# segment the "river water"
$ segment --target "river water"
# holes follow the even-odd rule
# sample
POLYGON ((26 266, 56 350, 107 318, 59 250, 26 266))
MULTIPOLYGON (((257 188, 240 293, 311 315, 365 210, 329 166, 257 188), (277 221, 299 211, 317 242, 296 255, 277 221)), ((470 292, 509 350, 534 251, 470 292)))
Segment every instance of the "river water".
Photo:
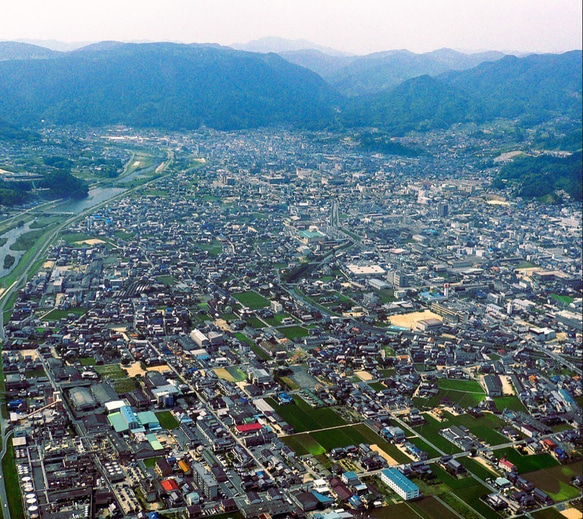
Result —
MULTIPOLYGON (((153 172, 157 165, 138 170, 115 181, 111 187, 96 187, 89 190, 88 197, 80 200, 66 200, 55 205, 51 208, 42 212, 47 213, 61 214, 65 213, 74 215, 79 214, 112 198, 126 191, 129 187, 115 187, 116 183, 122 184, 130 182, 153 172)), ((31 230, 30 226, 32 221, 23 226, 15 228, 5 233, 0 235, 0 243, 5 239, 7 240, 5 244, 0 247, 0 278, 8 275, 17 264, 26 251, 14 251, 9 248, 23 234, 31 230), (4 259, 8 253, 17 259, 9 269, 4 269, 4 259)))

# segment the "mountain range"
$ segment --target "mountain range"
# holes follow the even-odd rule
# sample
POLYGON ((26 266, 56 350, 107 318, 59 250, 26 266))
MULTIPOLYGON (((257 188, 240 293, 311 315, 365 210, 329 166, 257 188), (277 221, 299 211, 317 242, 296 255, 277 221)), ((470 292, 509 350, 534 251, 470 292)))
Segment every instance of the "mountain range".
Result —
POLYGON ((0 42, 0 119, 7 124, 33 128, 41 123, 103 125, 117 124, 174 129, 193 129, 204 126, 220 129, 237 129, 283 124, 306 128, 341 127, 378 127, 397 134, 408 131, 445 127, 457 122, 472 121, 480 122, 502 117, 531 122, 542 121, 559 116, 581 119, 581 51, 520 57, 494 52, 467 54, 447 49, 421 54, 404 51, 394 51, 361 56, 331 55, 322 50, 280 46, 280 53, 250 52, 217 45, 158 43, 133 44, 116 42, 102 42, 65 53, 23 43, 0 42))

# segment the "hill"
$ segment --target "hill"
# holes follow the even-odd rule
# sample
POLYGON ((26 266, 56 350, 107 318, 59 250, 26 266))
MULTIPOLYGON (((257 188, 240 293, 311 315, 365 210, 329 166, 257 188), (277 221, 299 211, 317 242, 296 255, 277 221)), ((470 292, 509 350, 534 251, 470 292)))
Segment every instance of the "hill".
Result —
POLYGON ((52 58, 57 56, 61 53, 39 46, 25 43, 9 41, 0 42, 0 61, 10 60, 33 59, 37 59, 52 58))
POLYGON ((582 153, 579 151, 565 157, 561 156, 544 155, 535 157, 526 157, 518 158, 503 167, 494 182, 494 186, 500 188, 507 182, 516 187, 517 194, 525 198, 537 198, 555 202, 557 191, 562 190, 576 200, 581 201, 583 192, 582 177, 582 153))
POLYGON ((275 54, 257 54, 210 46, 163 43, 149 44, 130 44, 108 43, 61 55, 52 59, 0 62, 0 118, 25 125, 34 125, 43 119, 49 123, 66 124, 82 123, 95 126, 121 123, 135 126, 177 129, 193 129, 204 125, 218 129, 237 129, 277 124, 292 124, 311 127, 326 124, 330 119, 338 96, 319 76, 308 70, 289 63, 275 54))

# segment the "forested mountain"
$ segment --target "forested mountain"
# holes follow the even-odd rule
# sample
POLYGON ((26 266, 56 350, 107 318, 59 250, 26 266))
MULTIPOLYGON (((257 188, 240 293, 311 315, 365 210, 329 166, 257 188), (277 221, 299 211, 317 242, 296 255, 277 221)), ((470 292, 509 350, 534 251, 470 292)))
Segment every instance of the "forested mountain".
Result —
POLYGON ((338 96, 319 76, 308 70, 289 63, 275 54, 257 54, 201 45, 157 44, 111 44, 92 46, 51 59, 0 62, 0 118, 25 125, 34 125, 43 120, 51 123, 101 125, 121 123, 135 126, 180 129, 192 129, 204 125, 220 129, 236 129, 283 123, 310 126, 326 124, 331 115, 338 96))
POLYGON ((487 61, 495 61, 505 57, 503 53, 493 51, 473 54, 467 54, 448 49, 442 49, 427 53, 418 54, 405 50, 399 50, 375 53, 363 56, 342 57, 329 55, 315 50, 304 50, 279 53, 287 60, 310 69, 319 74, 343 95, 356 96, 377 93, 396 86, 406 80, 423 75, 436 75, 448 71, 469 69, 487 61))
POLYGON ((540 122, 559 116, 565 116, 581 119, 582 95, 581 51, 573 51, 559 55, 533 55, 522 58, 508 56, 495 62, 485 63, 466 71, 451 72, 435 77, 423 76, 405 81, 396 87, 375 95, 364 96, 350 100, 344 110, 344 122, 350 126, 376 126, 401 134, 411 129, 422 130, 447 127, 455 122, 482 122, 499 118, 517 119, 529 124, 540 122))
MULTIPOLYGON (((515 119, 530 124, 562 116, 581 120, 581 50, 558 55, 533 55, 522 58, 510 56, 469 69, 433 76, 425 74, 401 82, 402 74, 418 74, 419 59, 430 60, 434 69, 471 66, 471 60, 483 59, 488 55, 466 55, 445 49, 423 55, 401 51, 391 52, 367 59, 392 60, 391 73, 397 85, 375 94, 352 98, 343 97, 313 71, 290 63, 278 55, 238 51, 227 47, 165 43, 133 44, 104 42, 66 53, 55 53, 41 59, 11 59, 0 62, 0 121, 32 128, 40 123, 102 125, 120 124, 171 129, 192 129, 205 126, 221 129, 238 129, 283 124, 306 128, 374 126, 397 135, 408 131, 447 127, 456 122, 481 122, 500 117, 515 119)), ((334 67, 333 59, 354 59, 326 56, 328 66, 320 59, 321 67, 334 67)), ((306 55, 319 56, 315 50, 306 55)), ((15 127, 5 127, 12 133, 15 127)))

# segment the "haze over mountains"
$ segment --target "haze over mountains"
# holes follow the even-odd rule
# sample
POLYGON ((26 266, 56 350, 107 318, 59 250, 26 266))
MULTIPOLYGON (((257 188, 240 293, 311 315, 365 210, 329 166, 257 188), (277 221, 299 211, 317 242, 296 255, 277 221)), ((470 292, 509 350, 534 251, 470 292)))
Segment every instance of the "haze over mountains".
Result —
MULTIPOLYGON (((305 128, 376 126, 398 134, 408 130, 446 127, 456 122, 475 121, 480 123, 500 116, 537 122, 562 115, 581 118, 581 50, 558 55, 506 56, 498 52, 467 54, 447 49, 421 54, 404 51, 391 51, 362 56, 331 55, 316 49, 301 49, 310 42, 293 42, 287 46, 277 41, 262 41, 280 49, 279 53, 252 52, 214 45, 159 43, 134 44, 103 42, 68 52, 58 52, 34 45, 12 42, 0 42, 0 120, 31 128, 41 123, 104 125, 120 123, 142 127, 189 129, 207 126, 219 129, 237 129, 279 124, 288 124, 305 128)), ((251 47, 261 51, 261 45, 256 42, 251 47)))

